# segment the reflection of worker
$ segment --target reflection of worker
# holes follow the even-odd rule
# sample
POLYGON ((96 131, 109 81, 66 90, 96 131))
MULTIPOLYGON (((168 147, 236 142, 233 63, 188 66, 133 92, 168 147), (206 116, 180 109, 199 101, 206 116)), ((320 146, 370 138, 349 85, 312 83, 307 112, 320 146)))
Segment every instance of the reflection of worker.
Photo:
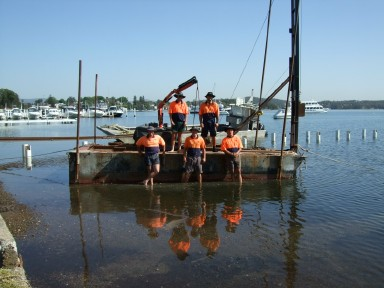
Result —
POLYGON ((235 179, 235 175, 237 175, 238 180, 241 184, 242 180, 241 171, 241 162, 240 153, 243 147, 241 140, 237 135, 234 135, 234 128, 230 126, 226 127, 227 136, 222 140, 221 149, 226 155, 226 160, 227 168, 231 174, 233 182, 235 179))
POLYGON ((199 114, 200 125, 202 129, 201 137, 206 138, 209 131, 212 142, 213 152, 216 152, 216 141, 217 129, 219 121, 219 107, 217 103, 213 102, 213 98, 216 96, 212 92, 208 92, 206 96, 207 100, 200 105, 199 114))
POLYGON ((179 260, 185 260, 188 255, 188 251, 190 247, 190 241, 187 230, 186 229, 184 225, 185 224, 181 224, 173 228, 172 234, 168 242, 169 245, 172 251, 175 253, 179 260))
POLYGON ((243 212, 241 208, 241 202, 240 193, 238 192, 233 195, 231 199, 229 199, 225 202, 224 207, 222 211, 222 217, 227 220, 226 231, 234 233, 236 229, 236 227, 240 224, 240 220, 243 218, 242 217, 243 212))
POLYGON ((188 201, 188 217, 186 223, 187 225, 191 227, 191 236, 193 237, 197 237, 199 233, 201 228, 204 224, 206 219, 206 203, 202 201, 202 197, 201 193, 197 193, 199 194, 193 194, 191 198, 190 196, 190 201, 188 201))
POLYGON ((144 226, 144 227, 148 228, 148 236, 152 238, 157 238, 158 234, 157 229, 163 227, 166 222, 167 217, 165 212, 161 210, 160 195, 153 195, 152 193, 150 200, 149 209, 141 209, 136 211, 137 223, 144 226))
POLYGON ((205 151, 206 146, 203 138, 199 137, 198 132, 198 128, 193 127, 189 130, 193 133, 185 139, 184 147, 183 160, 185 164, 185 170, 182 177, 182 182, 188 182, 191 173, 195 171, 197 174, 199 184, 202 182, 202 175, 203 171, 202 169, 202 165, 206 160, 206 149, 205 151))
POLYGON ((185 129, 187 123, 187 119, 189 112, 189 110, 187 104, 182 100, 186 97, 181 93, 177 94, 175 94, 176 100, 172 102, 169 106, 168 111, 169 112, 172 129, 172 140, 171 151, 174 151, 175 147, 176 133, 178 136, 178 150, 180 150, 181 146, 181 141, 182 133, 185 129))
POLYGON ((216 215, 212 214, 213 215, 207 216, 205 223, 202 227, 200 231, 200 243, 203 247, 207 248, 207 256, 213 256, 216 252, 220 245, 220 239, 216 226, 217 223, 217 219, 216 215))
POLYGON ((147 170, 147 178, 143 182, 144 185, 147 185, 149 181, 152 186, 153 184, 153 179, 160 171, 160 161, 159 157, 160 147, 162 147, 163 155, 165 154, 165 142, 163 138, 159 135, 155 135, 155 130, 153 126, 149 126, 147 130, 148 134, 146 136, 142 136, 136 143, 138 151, 142 156, 143 154, 142 148, 144 147, 145 153, 144 159, 147 170))

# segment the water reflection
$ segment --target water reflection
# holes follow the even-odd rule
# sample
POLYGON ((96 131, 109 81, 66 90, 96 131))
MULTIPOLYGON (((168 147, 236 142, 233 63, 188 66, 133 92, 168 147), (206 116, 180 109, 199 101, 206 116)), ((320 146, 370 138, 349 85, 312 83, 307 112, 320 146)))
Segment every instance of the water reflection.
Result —
POLYGON ((115 241, 128 241, 126 245, 134 247, 139 244, 144 247, 142 253, 146 255, 142 263, 147 266, 149 261, 160 262, 172 268, 181 278, 190 276, 185 266, 175 266, 177 262, 208 269, 205 273, 210 273, 211 265, 206 260, 216 261, 219 266, 212 271, 219 278, 238 273, 250 275, 262 283, 275 283, 276 269, 271 267, 280 261, 284 275, 280 275, 280 281, 285 278, 286 287, 292 287, 296 280, 299 243, 305 221, 300 210, 300 204, 304 199, 294 181, 281 185, 277 182, 251 184, 205 183, 201 186, 195 183, 175 185, 157 185, 151 187, 119 185, 75 186, 70 187, 71 214, 79 216, 79 226, 82 244, 83 274, 83 285, 88 283, 91 271, 89 259, 96 256, 92 255, 97 247, 87 247, 88 243, 84 237, 84 225, 81 219, 86 214, 95 214, 98 228, 94 236, 99 238, 99 248, 104 254, 103 235, 119 229, 120 221, 115 224, 109 221, 108 227, 103 228, 100 222, 100 216, 124 218, 133 227, 130 232, 144 237, 131 237, 127 234, 113 235, 115 241), (165 249, 164 244, 169 247, 165 249))
POLYGON ((141 207, 137 207, 135 210, 136 215, 137 223, 147 228, 148 230, 148 236, 151 238, 157 238, 159 235, 157 229, 162 227, 165 225, 167 218, 166 212, 162 210, 160 199, 160 195, 153 193, 153 189, 149 195, 148 206, 145 208, 141 207))

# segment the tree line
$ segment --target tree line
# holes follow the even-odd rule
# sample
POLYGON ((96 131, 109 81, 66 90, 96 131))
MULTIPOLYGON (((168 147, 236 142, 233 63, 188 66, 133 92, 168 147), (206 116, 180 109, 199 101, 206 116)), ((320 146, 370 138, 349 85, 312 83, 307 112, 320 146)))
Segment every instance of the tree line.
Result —
MULTIPOLYGON (((14 91, 7 89, 0 89, 0 108, 7 108, 20 107, 27 108, 33 105, 39 106, 46 105, 53 107, 57 104, 60 104, 70 106, 77 106, 77 98, 71 96, 66 99, 58 99, 50 94, 47 99, 39 98, 32 103, 25 103, 14 91)), ((127 108, 127 109, 150 110, 156 109, 157 106, 161 100, 151 101, 142 96, 137 97, 136 95, 132 97, 132 101, 128 101, 128 98, 124 96, 120 97, 113 97, 96 96, 96 104, 104 104, 108 106, 115 105, 127 108)), ((367 100, 348 100, 344 101, 320 101, 319 103, 325 107, 336 110, 341 109, 384 109, 384 100, 371 101, 367 100)), ((266 109, 276 110, 285 107, 285 100, 272 99, 265 108, 266 109)), ((94 106, 95 100, 95 96, 85 96, 81 98, 81 105, 87 107, 94 106)), ((215 100, 223 105, 228 108, 231 104, 235 104, 235 99, 222 98, 215 100)), ((191 100, 186 101, 188 105, 192 106, 201 104, 206 99, 204 98, 199 101, 191 100)), ((258 103, 258 100, 254 97, 254 103, 258 103)))

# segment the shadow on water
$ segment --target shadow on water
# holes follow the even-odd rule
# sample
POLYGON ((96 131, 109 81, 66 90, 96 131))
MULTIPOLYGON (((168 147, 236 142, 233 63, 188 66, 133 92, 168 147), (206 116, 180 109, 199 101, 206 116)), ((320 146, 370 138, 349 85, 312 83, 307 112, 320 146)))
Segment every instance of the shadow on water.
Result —
POLYGON ((194 287, 205 285, 223 286, 240 285, 256 285, 273 286, 282 284, 287 287, 293 287, 296 280, 298 252, 298 244, 305 222, 300 215, 300 205, 305 196, 298 191, 297 183, 285 181, 281 186, 278 182, 269 182, 258 184, 237 184, 205 183, 201 186, 195 183, 174 185, 156 185, 151 187, 118 185, 70 186, 70 214, 78 218, 78 233, 81 246, 82 272, 82 282, 85 287, 108 280, 105 286, 122 287, 129 284, 135 287, 146 287, 171 284, 194 287), (123 248, 111 249, 111 241, 124 242, 123 248), (96 231, 90 231, 88 226, 97 227, 96 231), (122 221, 112 221, 117 215, 122 221), (108 258, 112 258, 114 263, 110 264, 108 258), (97 260, 98 254, 103 260, 97 260))

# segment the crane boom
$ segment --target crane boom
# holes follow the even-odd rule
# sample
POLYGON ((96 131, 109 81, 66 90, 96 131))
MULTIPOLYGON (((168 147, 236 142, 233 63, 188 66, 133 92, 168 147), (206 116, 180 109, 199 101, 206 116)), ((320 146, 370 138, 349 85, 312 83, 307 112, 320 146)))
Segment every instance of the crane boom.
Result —
POLYGON ((179 85, 178 88, 172 90, 158 105, 158 123, 160 128, 164 127, 163 126, 163 108, 166 103, 171 99, 173 95, 181 92, 187 89, 198 82, 195 76, 193 76, 193 77, 179 85))

